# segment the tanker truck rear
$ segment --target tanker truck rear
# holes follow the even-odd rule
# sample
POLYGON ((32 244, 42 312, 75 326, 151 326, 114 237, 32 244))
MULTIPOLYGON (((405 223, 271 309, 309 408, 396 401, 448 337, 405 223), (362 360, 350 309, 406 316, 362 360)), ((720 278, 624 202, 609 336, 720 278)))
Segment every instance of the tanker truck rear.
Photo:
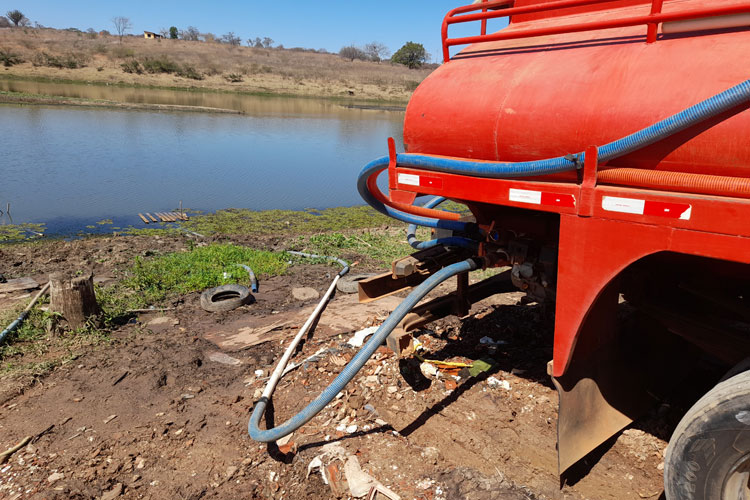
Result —
POLYGON ((672 435, 665 458, 666 499, 750 499, 750 151, 750 87, 747 55, 750 51, 750 2, 735 0, 619 0, 496 0, 453 9, 445 18, 442 29, 444 63, 416 89, 405 114, 403 154, 389 141, 389 155, 367 165, 360 176, 359 191, 373 207, 400 220, 434 228, 435 240, 425 242, 409 239, 420 252, 396 262, 390 274, 361 283, 363 301, 429 280, 457 265, 458 291, 447 301, 435 301, 406 315, 388 338, 396 349, 410 329, 447 313, 465 314, 471 302, 496 292, 498 280, 469 286, 465 274, 476 267, 510 267, 507 277, 533 301, 550 305, 555 321, 553 358, 547 367, 559 395, 558 454, 561 473, 673 392, 697 363, 709 363, 724 374, 686 413, 672 435), (470 219, 433 208, 445 198, 468 206, 470 219), (475 23, 478 35, 451 39, 453 24, 475 23), (508 17, 509 26, 488 34, 487 20, 508 17), (375 179, 386 170, 390 192, 380 193, 375 179), (417 206, 414 201, 423 194, 437 197, 426 206, 417 206), (464 49, 450 57, 454 45, 464 49))

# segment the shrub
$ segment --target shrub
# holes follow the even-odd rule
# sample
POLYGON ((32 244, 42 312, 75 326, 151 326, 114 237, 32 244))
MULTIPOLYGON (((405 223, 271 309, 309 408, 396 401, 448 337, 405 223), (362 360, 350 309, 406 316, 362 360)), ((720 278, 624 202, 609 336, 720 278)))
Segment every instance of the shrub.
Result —
POLYGON ((133 59, 120 64, 124 72, 128 73, 143 74, 143 69, 138 61, 133 59))
POLYGON ((10 67, 17 64, 24 62, 24 61, 19 55, 3 49, 0 49, 0 62, 6 67, 10 67))
POLYGON ((93 52, 97 54, 101 54, 103 55, 107 53, 108 49, 106 45, 104 44, 99 43, 93 48, 93 52))
POLYGON ((243 82, 243 77, 241 74, 235 73, 231 73, 224 76, 224 77, 228 82, 233 83, 243 82))
POLYGON ((143 68, 146 72, 154 74, 157 73, 177 73, 180 69, 179 65, 166 57, 162 57, 160 58, 147 58, 142 61, 143 68))
POLYGON ((36 54, 32 63, 36 66, 46 66, 61 69, 74 69, 86 67, 86 62, 85 57, 76 54, 58 55, 53 55, 42 51, 36 54))
POLYGON ((191 65, 185 63, 179 70, 176 74, 182 77, 197 80, 203 80, 204 76, 200 73, 191 65))

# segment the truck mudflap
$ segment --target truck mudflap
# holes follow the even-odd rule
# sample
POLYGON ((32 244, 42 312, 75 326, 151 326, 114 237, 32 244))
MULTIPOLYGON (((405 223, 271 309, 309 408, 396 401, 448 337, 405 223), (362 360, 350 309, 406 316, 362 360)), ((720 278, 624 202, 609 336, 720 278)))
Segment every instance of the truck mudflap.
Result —
POLYGON ((566 472, 575 464, 654 406, 658 400, 656 395, 665 393, 686 375, 687 348, 681 340, 654 323, 644 322, 636 328, 625 328, 617 324, 618 290, 616 280, 604 290, 582 326, 570 363, 564 375, 551 378, 559 394, 558 431, 558 472, 565 481, 566 472))

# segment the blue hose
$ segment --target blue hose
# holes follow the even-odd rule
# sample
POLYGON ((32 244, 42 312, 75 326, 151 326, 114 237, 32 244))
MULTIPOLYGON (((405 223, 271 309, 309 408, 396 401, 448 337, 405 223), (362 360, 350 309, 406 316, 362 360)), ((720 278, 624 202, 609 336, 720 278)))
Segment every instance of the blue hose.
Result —
POLYGON ((256 276, 254 272, 249 266, 242 264, 235 264, 238 266, 243 268, 248 272, 250 281, 251 283, 251 289, 253 293, 257 293, 258 291, 258 284, 256 276))
MULTIPOLYGON (((407 242, 414 248, 418 250, 422 250, 434 247, 439 245, 460 247, 477 250, 479 243, 472 239, 460 237, 454 237, 440 238, 427 241, 418 241, 416 237, 417 224, 410 224, 407 229, 407 242)), ((424 204, 423 208, 433 208, 446 200, 444 197, 435 197, 424 204)))
POLYGON ((15 320, 5 329, 0 333, 0 345, 4 341, 6 337, 20 326, 29 314, 29 311, 23 311, 16 320, 15 320))
MULTIPOLYGON (((750 98, 750 79, 637 132, 598 148, 598 160, 604 162, 617 158, 655 143, 722 113, 746 103, 750 98)), ((416 168, 489 178, 508 178, 555 174, 580 168, 585 160, 584 153, 541 160, 513 163, 464 160, 417 154, 400 153, 396 156, 398 166, 416 168)), ((380 212, 389 215, 394 211, 376 200, 367 190, 367 179, 375 170, 388 167, 388 156, 371 161, 363 170, 358 180, 358 189, 363 199, 380 212)), ((434 219, 429 219, 432 224, 425 224, 419 221, 399 216, 394 217, 407 222, 430 227, 447 227, 436 223, 434 219)), ((396 211, 400 215, 404 213, 396 211)))
POLYGON ((261 442, 271 442, 291 433, 309 421, 327 405, 354 377, 391 332, 398 324, 425 295, 438 285, 447 279, 460 273, 475 270, 479 266, 473 258, 447 266, 434 274, 414 289, 407 297, 391 314, 341 372, 321 394, 301 411, 279 426, 269 430, 260 430, 259 424, 268 403, 268 398, 262 397, 256 404, 248 424, 248 431, 251 438, 261 442))

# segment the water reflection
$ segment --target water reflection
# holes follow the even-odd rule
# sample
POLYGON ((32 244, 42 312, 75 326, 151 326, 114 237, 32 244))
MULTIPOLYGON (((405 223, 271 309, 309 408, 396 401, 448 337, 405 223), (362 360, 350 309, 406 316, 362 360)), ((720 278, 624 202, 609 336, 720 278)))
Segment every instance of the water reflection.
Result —
POLYGON ((317 99, 255 96, 226 93, 191 91, 174 91, 168 90, 94 85, 35 82, 0 79, 0 90, 67 97, 108 100, 126 103, 159 104, 208 107, 235 110, 256 116, 277 116, 281 115, 289 117, 314 116, 331 119, 358 117, 358 119, 382 119, 383 115, 392 111, 379 109, 353 109, 334 101, 317 99))
POLYGON ((76 230, 103 218, 114 218, 117 225, 143 225, 136 213, 173 210, 181 199, 186 207, 203 210, 238 207, 258 210, 276 208, 300 209, 362 204, 355 187, 356 177, 365 163, 386 153, 386 138, 393 135, 400 144, 403 113, 344 108, 330 103, 305 99, 295 103, 290 99, 250 98, 257 113, 242 115, 154 112, 35 106, 0 105, 0 135, 5 139, 0 183, 0 205, 11 201, 15 222, 49 222, 53 230, 76 230), (273 108, 287 111, 272 113, 273 108))

